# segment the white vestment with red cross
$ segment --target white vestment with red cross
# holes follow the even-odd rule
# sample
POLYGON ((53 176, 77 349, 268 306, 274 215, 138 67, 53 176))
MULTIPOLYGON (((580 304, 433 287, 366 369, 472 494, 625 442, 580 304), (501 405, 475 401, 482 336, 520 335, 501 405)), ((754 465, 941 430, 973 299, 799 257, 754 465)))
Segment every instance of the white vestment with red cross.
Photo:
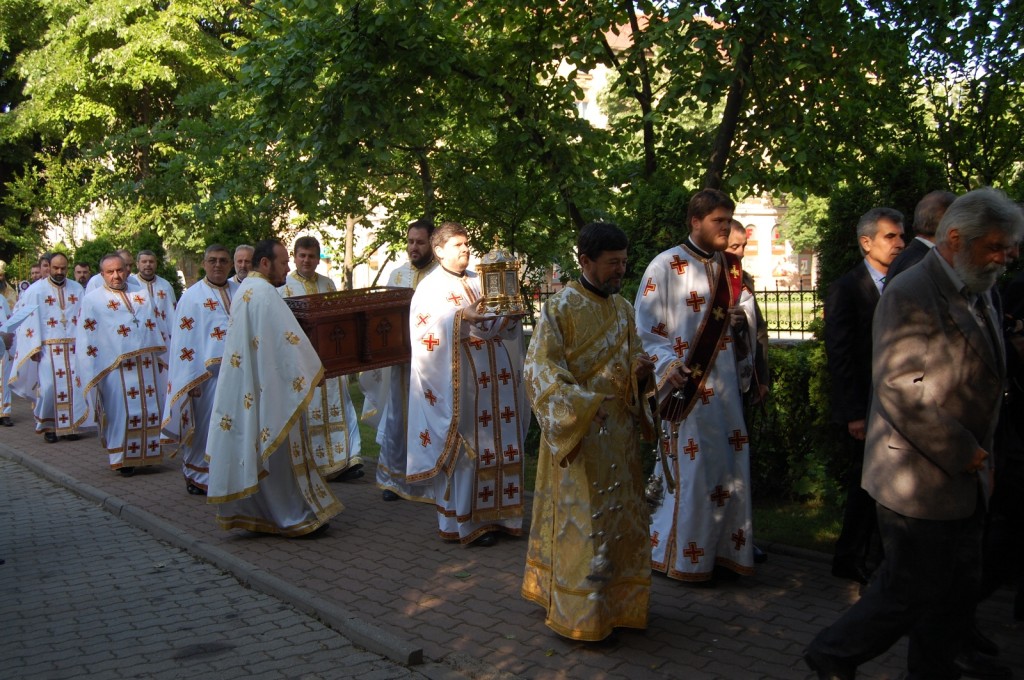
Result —
POLYGON ((169 366, 168 390, 162 420, 164 443, 175 443, 169 450, 181 455, 183 474, 188 481, 202 489, 207 489, 209 468, 206 460, 206 444, 215 389, 228 326, 231 299, 239 284, 230 279, 222 286, 215 286, 204 278, 185 291, 171 318, 171 341, 167 359, 169 366), (192 395, 193 390, 199 390, 199 395, 192 395))
MULTIPOLYGON (((308 410, 308 429, 311 446, 321 474, 330 479, 350 469, 356 469, 362 466, 361 454, 361 437, 358 425, 358 416, 349 394, 347 375, 325 379, 322 385, 317 388, 308 410)), ((337 288, 331 279, 321 274, 315 274, 315 278, 305 278, 294 271, 287 275, 285 285, 277 289, 283 297, 290 297, 334 292, 337 288)))
POLYGON ((170 325, 173 318, 176 304, 176 298, 172 284, 162 277, 155 275, 153 279, 148 282, 137 273, 129 276, 129 280, 137 284, 141 288, 148 293, 160 318, 162 330, 166 342, 169 342, 172 330, 170 325))
POLYGON ((61 436, 75 433, 94 426, 75 363, 75 335, 84 293, 83 286, 67 278, 62 285, 55 285, 50 278, 35 281, 19 298, 18 309, 29 308, 35 310, 17 327, 10 382, 14 393, 34 401, 33 410, 37 432, 52 431, 61 436))
POLYGON ((410 314, 412 358, 408 414, 408 447, 407 480, 411 483, 433 481, 441 537, 467 543, 492 530, 520 535, 523 515, 522 480, 523 442, 530 417, 522 384, 523 352, 522 330, 518 320, 499 318, 476 325, 464 321, 464 309, 480 298, 479 278, 470 270, 460 277, 439 267, 421 282, 412 299, 410 314))
MULTIPOLYGON (((652 568, 677 579, 692 581, 710 580, 716 564, 745 575, 753 572, 749 454, 748 439, 743 416, 739 365, 732 328, 727 329, 710 366, 694 366, 690 379, 703 382, 690 413, 675 428, 665 420, 660 445, 671 466, 674 489, 667 488, 663 502, 653 513, 651 526, 652 568)), ((647 353, 654 359, 659 403, 674 390, 667 380, 669 373, 683 366, 711 314, 727 314, 727 310, 714 306, 714 285, 718 285, 720 268, 728 265, 720 252, 706 258, 684 246, 677 246, 655 256, 642 277, 635 304, 637 330, 647 353)), ((660 460, 654 474, 664 475, 660 460)), ((753 303, 749 298, 740 305, 753 303)))
POLYGON ((161 319, 146 289, 128 287, 121 291, 104 286, 87 294, 82 304, 76 338, 76 357, 79 376, 87 397, 95 404, 99 415, 101 443, 107 448, 112 469, 159 464, 162 460, 160 428, 167 385, 166 348, 161 330, 161 319))

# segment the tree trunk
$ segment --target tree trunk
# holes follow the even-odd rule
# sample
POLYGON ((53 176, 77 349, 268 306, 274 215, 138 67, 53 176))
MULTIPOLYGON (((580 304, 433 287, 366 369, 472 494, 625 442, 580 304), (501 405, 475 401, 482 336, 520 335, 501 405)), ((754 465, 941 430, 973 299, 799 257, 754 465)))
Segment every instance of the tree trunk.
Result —
POLYGON ((749 86, 754 55, 754 44, 746 43, 743 48, 737 63, 734 78, 729 91, 721 122, 716 137, 705 176, 702 183, 703 188, 722 189, 724 171, 735 135, 739 116, 743 106, 746 92, 749 86))

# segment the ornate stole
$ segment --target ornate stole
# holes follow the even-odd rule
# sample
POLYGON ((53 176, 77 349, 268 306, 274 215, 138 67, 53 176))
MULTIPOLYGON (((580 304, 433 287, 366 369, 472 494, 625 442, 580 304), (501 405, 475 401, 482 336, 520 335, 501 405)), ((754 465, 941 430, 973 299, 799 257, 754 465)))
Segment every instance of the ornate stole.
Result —
POLYGON ((711 368, 722 346, 722 342, 729 328, 728 308, 738 300, 742 284, 742 272, 739 259, 734 254, 722 252, 724 259, 712 284, 711 297, 712 303, 701 322, 684 365, 691 370, 690 378, 682 388, 673 390, 659 403, 661 418, 677 424, 687 417, 694 406, 697 396, 702 392, 711 368))

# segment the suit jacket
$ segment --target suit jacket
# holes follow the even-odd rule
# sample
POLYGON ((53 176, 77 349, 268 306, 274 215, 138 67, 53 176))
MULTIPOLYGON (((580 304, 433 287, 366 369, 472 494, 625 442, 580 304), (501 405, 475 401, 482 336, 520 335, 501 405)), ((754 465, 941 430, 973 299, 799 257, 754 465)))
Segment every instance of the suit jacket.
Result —
POLYGON ((890 284, 896 276, 912 266, 920 262, 928 252, 933 249, 917 238, 913 238, 909 243, 896 257, 891 264, 886 275, 886 285, 890 284))
POLYGON ((825 303, 825 344, 829 371, 831 376, 831 405, 833 421, 842 424, 866 418, 870 400, 871 378, 871 325, 874 312, 879 300, 878 290, 865 263, 861 261, 831 285, 825 303))
MULTIPOLYGON (((975 512, 979 481, 988 495, 988 469, 970 474, 965 471, 979 446, 991 453, 1006 373, 1000 332, 989 333, 980 326, 964 295, 956 288, 946 272, 936 250, 886 288, 876 311, 874 324, 873 395, 869 417, 862 485, 878 503, 900 514, 921 519, 946 520, 965 518, 975 512)), ((986 313, 996 329, 994 308, 986 313)))

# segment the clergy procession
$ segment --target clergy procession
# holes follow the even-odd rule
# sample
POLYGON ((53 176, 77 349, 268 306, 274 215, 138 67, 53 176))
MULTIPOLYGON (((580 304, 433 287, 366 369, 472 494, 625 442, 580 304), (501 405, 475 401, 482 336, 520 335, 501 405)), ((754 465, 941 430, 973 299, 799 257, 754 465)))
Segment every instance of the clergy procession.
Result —
MULTIPOLYGON (((184 498, 204 496, 221 528, 293 538, 324 536, 333 520, 358 523, 345 512, 346 486, 365 475, 359 420, 373 430, 379 449, 374 480, 382 502, 432 505, 438 541, 477 550, 508 541, 522 546, 521 597, 543 609, 544 624, 562 638, 591 644, 614 639, 617 629, 647 629, 654 578, 698 584, 749 575, 768 557, 754 545, 749 437, 744 406, 767 397, 766 332, 735 238, 734 201, 719 190, 703 189, 688 204, 687 233, 643 267, 633 305, 621 295, 631 244, 616 224, 592 221, 578 233, 575 256, 581 273, 547 300, 535 319, 517 302, 493 264, 508 254, 497 246, 473 267, 469 232, 460 223, 417 220, 406 228, 406 262, 392 272, 387 286, 408 292, 408 360, 347 375, 329 371, 325 343, 295 312, 295 298, 338 295, 334 281, 317 271, 322 247, 314 236, 298 237, 291 252, 277 238, 231 248, 212 243, 201 256, 204 275, 177 298, 172 283, 158 276, 155 252, 112 252, 97 262, 99 282, 68 279, 69 257, 55 252, 40 259, 40 278, 16 296, 0 277, 3 402, 0 425, 12 427, 10 393, 31 401, 34 427, 48 446, 95 431, 111 471, 126 477, 172 465, 182 471, 184 498), (532 421, 539 433, 539 451, 527 451, 532 421), (527 479, 527 457, 536 458, 536 480, 527 479), (363 397, 361 418, 352 399, 356 384, 363 397)), ((910 677, 957 677, 964 668, 957 637, 976 608, 977 556, 960 551, 933 581, 922 583, 911 556, 916 549, 939 555, 954 542, 980 546, 980 519, 991 484, 988 454, 999 408, 987 389, 954 409, 957 375, 941 378, 949 394, 928 394, 930 360, 956 343, 956 336, 941 345, 875 321, 875 401, 871 403, 864 488, 877 499, 886 556, 860 604, 814 640, 805 661, 821 678, 853 678, 857 666, 884 652, 906 633, 911 634, 910 677), (937 487, 946 482, 907 453, 936 431, 963 444, 941 465, 956 468, 960 507, 926 507, 889 481, 899 475, 920 474, 937 487), (920 425, 905 427, 901 408, 920 425), (919 590, 908 603, 898 589, 919 590), (900 345, 899 363, 885 349, 900 345)), ((961 282, 983 313, 964 312, 971 344, 984 347, 992 385, 1005 381, 1005 350, 992 324, 991 273, 1014 256, 1024 220, 1006 197, 991 190, 959 198, 938 229, 939 247, 881 303, 887 309, 898 294, 923 326, 961 282)), ((344 329, 335 326, 330 347, 348 347, 344 329)), ((958 333, 939 323, 930 336, 958 333)))

